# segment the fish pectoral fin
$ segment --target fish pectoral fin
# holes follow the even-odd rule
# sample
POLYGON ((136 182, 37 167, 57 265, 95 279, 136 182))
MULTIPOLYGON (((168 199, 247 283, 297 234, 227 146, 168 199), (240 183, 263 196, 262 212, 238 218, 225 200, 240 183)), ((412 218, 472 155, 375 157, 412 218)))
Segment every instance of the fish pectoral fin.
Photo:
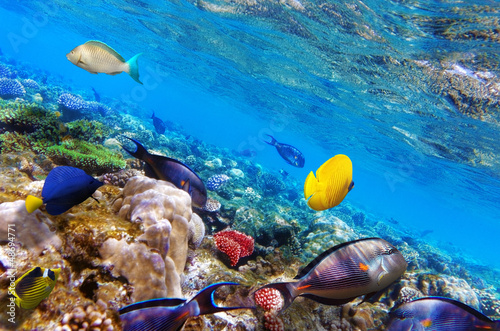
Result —
POLYGON ((385 269, 382 271, 381 271, 377 278, 377 283, 379 286, 382 280, 388 273, 385 269))
POLYGON ((183 190, 189 193, 191 193, 190 183, 190 179, 188 179, 184 181, 181 181, 181 185, 182 189, 183 190))

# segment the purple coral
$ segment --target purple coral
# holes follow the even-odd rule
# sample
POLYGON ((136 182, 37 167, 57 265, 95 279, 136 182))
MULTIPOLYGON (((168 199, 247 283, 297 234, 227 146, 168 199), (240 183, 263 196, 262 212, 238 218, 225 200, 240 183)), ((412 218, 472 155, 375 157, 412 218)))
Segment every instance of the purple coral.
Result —
POLYGON ((58 101, 59 106, 64 110, 76 111, 80 111, 86 109, 87 107, 87 103, 81 96, 68 93, 64 93, 59 96, 58 101))
POLYGON ((111 115, 113 111, 112 110, 111 108, 101 103, 94 101, 89 101, 91 102, 87 102, 87 110, 88 110, 94 113, 98 112, 101 113, 102 116, 107 116, 111 115))
POLYGON ((207 186, 206 184, 207 189, 208 189, 212 191, 216 191, 224 184, 230 179, 227 175, 223 174, 218 174, 210 177, 207 181, 207 186))
POLYGON ((33 89, 34 90, 38 90, 40 88, 39 84, 35 81, 31 79, 24 79, 22 82, 25 88, 33 89))
POLYGON ((23 97, 26 93, 25 89, 21 83, 17 80, 6 78, 0 78, 0 97, 4 99, 19 98, 23 97))
POLYGON ((0 64, 0 77, 3 78, 14 78, 16 75, 9 67, 3 64, 0 64))

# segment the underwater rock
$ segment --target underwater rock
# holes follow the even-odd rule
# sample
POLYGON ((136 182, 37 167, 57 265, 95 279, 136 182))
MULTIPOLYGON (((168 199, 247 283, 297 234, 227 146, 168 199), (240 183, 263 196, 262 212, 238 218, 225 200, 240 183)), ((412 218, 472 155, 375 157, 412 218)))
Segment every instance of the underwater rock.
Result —
POLYGON ((133 222, 141 224, 144 231, 137 239, 158 252, 164 261, 168 296, 173 297, 182 297, 180 285, 180 276, 184 269, 188 253, 188 245, 190 241, 195 248, 200 243, 204 235, 204 229, 198 216, 193 214, 191 208, 191 199, 188 193, 176 188, 173 184, 163 181, 141 176, 137 176, 129 180, 123 189, 122 196, 116 200, 114 207, 120 216, 133 222))
POLYGON ((90 327, 96 331, 113 331, 116 329, 113 325, 112 316, 108 316, 106 312, 107 308, 107 304, 103 300, 98 300, 96 304, 90 304, 85 307, 83 306, 77 306, 73 308, 71 312, 65 313, 58 326, 54 327, 54 331, 84 330, 88 329, 90 327))
POLYGON ((21 98, 26 94, 25 88, 23 86, 18 80, 6 78, 0 78, 0 97, 4 99, 8 99, 21 98))
POLYGON ((235 168, 231 169, 230 172, 231 176, 232 176, 236 178, 244 178, 245 176, 243 171, 239 169, 235 168))
POLYGON ((24 200, 19 200, 12 202, 5 202, 0 204, 0 238, 4 239, 8 238, 8 233, 15 233, 16 242, 22 244, 22 246, 31 251, 36 255, 40 254, 43 250, 52 247, 59 249, 62 243, 61 239, 55 234, 55 227, 52 223, 41 211, 37 210, 31 214, 27 212, 24 200), (9 227, 16 232, 9 231, 9 227))

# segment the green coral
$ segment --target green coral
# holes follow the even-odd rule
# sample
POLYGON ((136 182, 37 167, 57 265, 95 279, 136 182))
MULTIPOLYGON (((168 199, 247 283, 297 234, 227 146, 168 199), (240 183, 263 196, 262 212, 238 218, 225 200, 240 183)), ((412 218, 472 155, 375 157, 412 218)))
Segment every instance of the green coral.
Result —
POLYGON ((125 167, 126 163, 121 154, 115 153, 108 149, 100 145, 93 144, 79 140, 72 139, 64 141, 59 145, 48 146, 43 149, 39 148, 41 152, 45 153, 49 157, 57 164, 77 167, 82 169, 88 173, 100 174, 117 171, 125 167))
POLYGON ((83 140, 94 143, 101 143, 111 134, 111 130, 109 127, 102 123, 94 120, 90 121, 84 119, 82 120, 78 120, 67 123, 66 126, 68 130, 68 134, 74 138, 83 140))
POLYGON ((17 132, 7 132, 0 135, 0 150, 2 154, 11 153, 17 153, 32 149, 32 144, 30 139, 25 135, 21 134, 17 132))
POLYGON ((59 142, 59 138, 62 130, 64 130, 64 126, 59 122, 55 113, 48 111, 39 105, 13 102, 0 102, 0 128, 12 132, 17 132, 25 134, 33 141, 48 140, 48 141, 59 142))

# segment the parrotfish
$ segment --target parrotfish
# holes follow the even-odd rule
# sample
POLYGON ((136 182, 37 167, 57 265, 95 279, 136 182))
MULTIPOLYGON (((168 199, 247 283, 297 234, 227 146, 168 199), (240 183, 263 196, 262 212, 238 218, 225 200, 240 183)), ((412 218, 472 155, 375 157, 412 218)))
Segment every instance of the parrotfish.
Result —
POLYGON ((302 153, 295 147, 290 145, 277 142, 275 138, 269 135, 266 135, 271 138, 271 142, 264 141, 268 144, 276 147, 277 150, 281 157, 288 163, 293 166, 301 168, 304 167, 305 159, 302 153))
POLYGON ((391 244, 381 238, 366 238, 340 244, 329 249, 318 256, 310 263, 294 278, 298 281, 292 282, 274 283, 266 285, 260 288, 274 288, 280 291, 284 299, 283 310, 290 305, 296 297, 303 296, 323 304, 332 305, 340 305, 351 301, 360 296, 365 295, 365 299, 386 288, 405 272, 407 264, 401 253, 391 244))
POLYGON ((56 269, 47 269, 39 267, 34 267, 18 279, 15 282, 15 287, 13 295, 16 297, 15 302, 20 308, 29 309, 34 309, 44 299, 49 296, 55 285, 57 279, 61 270, 60 268, 56 269))
POLYGON ((448 298, 436 297, 425 297, 408 302, 400 305, 391 311, 387 331, 403 331, 407 330, 422 331, 453 331, 494 330, 500 330, 500 321, 494 321, 478 311, 460 302, 448 298))
POLYGON ((157 133, 160 134, 164 134, 166 129, 166 126, 164 122, 159 118, 155 116, 154 111, 153 114, 151 118, 153 119, 153 124, 157 133))
POLYGON ((220 286, 229 285, 240 285, 236 283, 225 282, 210 285, 203 289, 190 300, 170 298, 153 299, 132 304, 124 307, 119 310, 120 318, 122 322, 123 331, 159 331, 180 330, 188 318, 190 317, 238 309, 251 309, 256 307, 221 307, 216 305, 213 297, 215 292, 220 286))
POLYGON ((203 208, 207 200, 207 193, 205 185, 201 179, 191 168, 179 161, 168 157, 151 154, 137 140, 127 137, 125 137, 136 144, 136 151, 131 151, 122 146, 129 154, 145 162, 145 174, 149 177, 164 180, 170 182, 179 188, 189 193, 192 199, 192 203, 199 208, 203 208))
POLYGON ((94 194, 93 193, 104 184, 93 177, 87 174, 82 170, 78 168, 67 166, 62 166, 54 168, 50 171, 45 181, 42 191, 42 199, 29 195, 25 202, 27 211, 31 213, 40 207, 42 204, 46 204, 46 211, 51 215, 58 215, 65 212, 74 206, 83 202, 94 194))
POLYGON ((66 55, 68 60, 77 66, 93 74, 104 73, 111 75, 116 75, 126 71, 137 83, 143 84, 139 79, 138 58, 142 53, 136 55, 127 61, 118 53, 114 49, 102 42, 94 40, 92 40, 76 47, 66 55))
POLYGON ((311 170, 305 181, 304 188, 304 197, 308 202, 309 207, 318 211, 325 210, 336 206, 341 203, 347 194, 354 186, 352 179, 352 164, 350 159, 345 155, 340 154, 331 158, 317 169, 316 178, 311 170))

